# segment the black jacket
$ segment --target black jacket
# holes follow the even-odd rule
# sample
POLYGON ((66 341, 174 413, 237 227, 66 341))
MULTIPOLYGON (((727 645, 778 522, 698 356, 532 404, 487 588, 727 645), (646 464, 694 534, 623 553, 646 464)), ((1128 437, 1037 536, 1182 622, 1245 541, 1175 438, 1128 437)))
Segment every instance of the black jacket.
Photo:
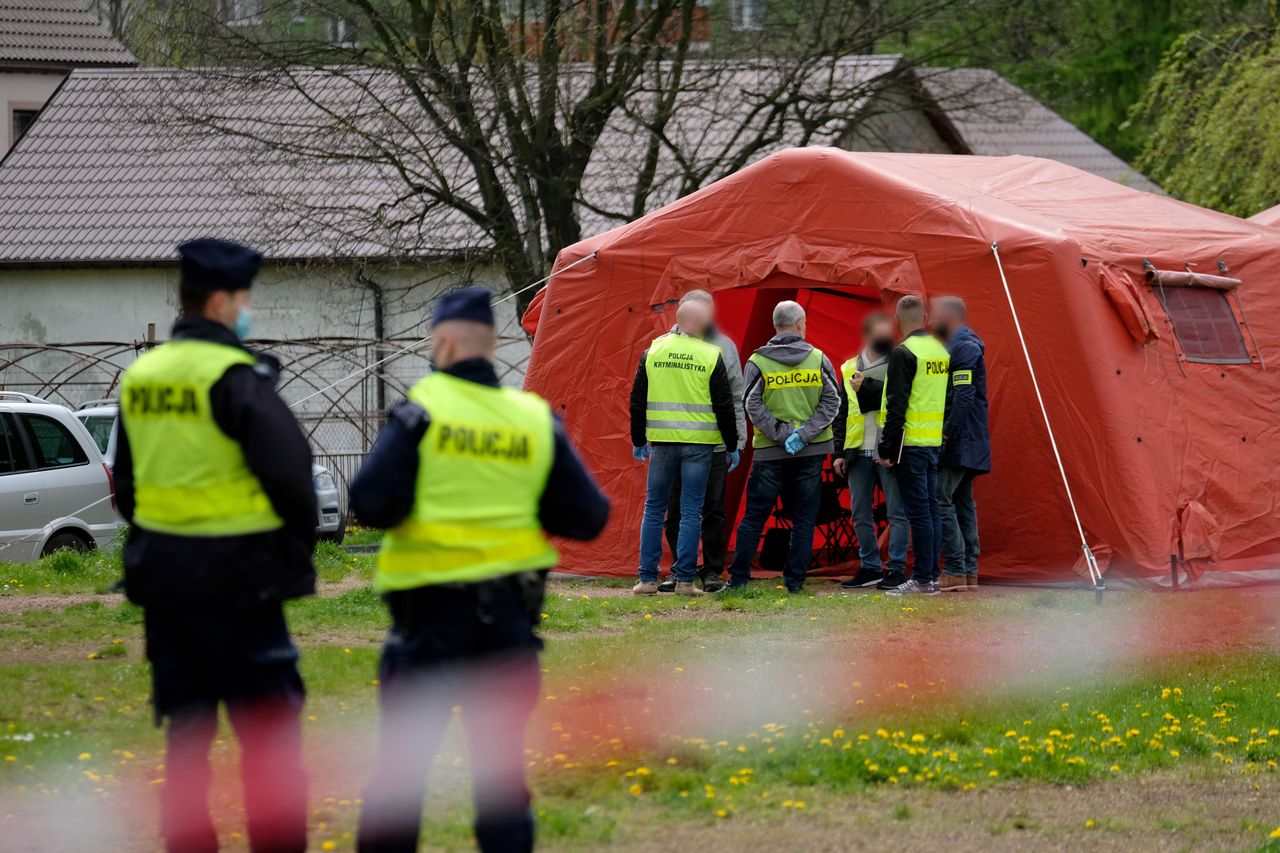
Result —
MULTIPOLYGON (((151 607, 205 606, 209 607, 250 606, 314 593, 315 577, 312 559, 318 511, 311 472, 312 456, 308 440, 291 412, 274 390, 280 366, 273 357, 256 353, 257 364, 232 366, 210 390, 211 415, 219 428, 240 446, 249 467, 259 481, 284 525, 279 531, 229 536, 177 536, 133 527, 124 550, 126 595, 136 604, 151 607)), ((123 417, 117 419, 117 453, 114 468, 118 509, 132 523, 135 506, 131 449, 123 417)), ((172 339, 196 339, 243 347, 231 331, 219 323, 198 317, 182 317, 173 325, 172 339)))
MULTIPOLYGON (((405 401, 394 408, 368 456, 350 485, 351 512, 361 523, 380 528, 392 528, 408 517, 413 507, 420 464, 419 446, 431 422, 429 413, 416 403, 405 401)), ((610 503, 588 472, 570 443, 560 420, 554 420, 554 455, 546 487, 540 499, 539 518, 543 529, 551 535, 580 540, 592 540, 602 531, 608 519, 610 503)), ((445 372, 455 377, 493 387, 499 384, 493 364, 484 359, 471 359, 450 366, 445 372)))
MULTIPOLYGON (((879 456, 897 464, 901 455, 906 414, 917 367, 917 359, 914 353, 905 346, 904 342, 895 347, 890 355, 886 378, 885 401, 886 415, 878 449, 879 456)), ((946 409, 950 407, 952 389, 949 379, 946 392, 946 409)), ((912 333, 908 337, 929 334, 921 329, 912 333)))
MULTIPOLYGON (((723 444, 728 448, 737 449, 740 425, 735 409, 734 396, 723 357, 718 357, 710 378, 711 403, 723 444)), ((647 351, 639 361, 630 396, 630 429, 632 446, 641 447, 647 443, 646 430, 648 394, 648 383, 646 367, 647 351)))

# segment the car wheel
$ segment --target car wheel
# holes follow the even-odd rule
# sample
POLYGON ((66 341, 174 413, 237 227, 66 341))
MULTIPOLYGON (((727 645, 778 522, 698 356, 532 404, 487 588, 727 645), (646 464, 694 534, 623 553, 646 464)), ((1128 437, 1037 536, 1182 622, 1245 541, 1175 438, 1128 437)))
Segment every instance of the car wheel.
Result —
POLYGON ((54 534, 46 544, 42 551, 41 556, 48 556, 60 550, 69 550, 83 554, 89 550, 88 544, 82 537, 75 533, 64 531, 54 534))

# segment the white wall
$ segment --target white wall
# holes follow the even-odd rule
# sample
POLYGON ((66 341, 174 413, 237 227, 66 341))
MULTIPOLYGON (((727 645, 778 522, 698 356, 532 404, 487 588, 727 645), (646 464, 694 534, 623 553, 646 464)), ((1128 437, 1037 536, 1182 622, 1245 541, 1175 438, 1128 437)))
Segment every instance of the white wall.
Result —
MULTIPOLYGON (((128 365, 147 336, 148 323, 155 323, 157 340, 165 340, 178 309, 176 268, 0 270, 0 386, 43 394, 73 404, 110 394, 121 367, 128 365), (61 345, 53 353, 40 345, 61 345)), ((352 265, 318 265, 266 267, 255 286, 252 345, 276 354, 285 364, 281 391, 293 402, 425 336, 432 304, 440 293, 466 283, 487 284, 500 292, 506 285, 494 267, 437 264, 371 265, 362 270, 364 277, 383 287, 385 341, 378 347, 374 333, 374 292, 360 283, 352 265)), ((361 450, 368 430, 338 423, 332 412, 377 412, 379 402, 392 403, 427 370, 425 348, 390 360, 382 369, 382 384, 369 372, 314 397, 295 410, 309 426, 318 447, 334 452, 361 450)), ((502 339, 499 356, 503 384, 519 387, 531 346, 518 324, 514 299, 497 306, 502 339)))
POLYGON ((12 132, 12 113, 14 109, 24 110, 41 108, 66 76, 64 72, 50 73, 20 72, 0 71, 0 136, 0 157, 13 145, 12 132))

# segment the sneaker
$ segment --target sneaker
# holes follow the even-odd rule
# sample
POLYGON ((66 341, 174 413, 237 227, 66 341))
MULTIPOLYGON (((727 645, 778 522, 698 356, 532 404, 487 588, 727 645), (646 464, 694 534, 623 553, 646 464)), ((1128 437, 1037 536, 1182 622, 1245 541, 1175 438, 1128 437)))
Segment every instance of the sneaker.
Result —
POLYGON ((786 585, 786 592, 790 594, 798 594, 804 592, 804 587, 803 583, 798 585, 786 585))
POLYGON ((968 587, 965 576, 944 573, 938 585, 941 591, 965 591, 968 587))
POLYGON ((649 582, 639 581, 633 586, 632 591, 633 595, 641 596, 656 595, 658 591, 658 584, 655 582, 649 582))
POLYGON ((886 594, 892 596, 904 596, 916 594, 926 594, 931 584, 927 583, 922 584, 913 579, 909 579, 895 587, 886 591, 886 594))
POLYGON ((938 581, 932 581, 921 585, 921 594, 931 596, 940 595, 942 592, 938 581))
POLYGON ((657 584, 657 592, 666 593, 670 593, 674 591, 677 583, 676 579, 674 575, 669 575, 669 576, 657 584))
POLYGON ((841 587, 845 589, 853 589, 869 587, 878 584, 884 577, 883 571, 879 569, 864 568, 860 568, 853 577, 842 582, 841 587))
POLYGON ((724 586, 724 582, 718 574, 710 571, 705 571, 701 573, 702 588, 704 592, 713 593, 718 591, 724 586))
POLYGON ((977 591, 979 587, 978 577, 975 575, 965 577, 966 585, 966 590, 971 591, 977 591))
POLYGON ((677 581, 674 588, 674 594, 681 596, 701 596, 705 594, 702 590, 697 588, 692 581, 677 581))
POLYGON ((737 590, 745 590, 748 586, 748 581, 731 578, 721 586, 719 592, 725 593, 737 590))
POLYGON ((905 575, 901 572, 892 572, 885 575, 876 585, 875 589, 887 591, 895 589, 903 584, 906 580, 905 575))

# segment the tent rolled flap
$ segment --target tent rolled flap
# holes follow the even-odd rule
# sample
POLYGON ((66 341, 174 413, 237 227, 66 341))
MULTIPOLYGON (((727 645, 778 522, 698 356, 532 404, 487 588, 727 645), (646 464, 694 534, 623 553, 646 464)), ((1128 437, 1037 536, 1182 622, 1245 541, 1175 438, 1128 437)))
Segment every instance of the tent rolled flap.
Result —
MULTIPOLYGON (((564 571, 601 575, 632 575, 644 499, 645 469, 633 461, 627 447, 628 391, 642 351, 671 321, 671 300, 696 287, 714 292, 720 328, 736 340, 744 358, 770 337, 772 305, 793 298, 807 307, 809 338, 838 365, 857 352, 861 318, 906 292, 963 297, 973 329, 985 340, 994 470, 975 483, 981 515, 984 577, 1005 581, 1077 582, 1084 539, 1109 581, 1168 582, 1170 552, 1181 540, 1196 569, 1219 583, 1280 578, 1280 480, 1273 476, 1280 440, 1275 424, 1280 372, 1266 369, 1280 351, 1280 240, 1256 224, 1111 182, 1060 163, 1032 158, 872 153, 806 148, 775 153, 661 210, 562 250, 558 266, 598 251, 599 262, 559 271, 525 318, 538 327, 525 384, 557 407, 588 465, 615 502, 604 537, 588 547, 567 542, 562 549, 564 571), (1144 257, 1157 269, 1219 269, 1218 258, 1230 258, 1232 277, 1189 278, 1190 287, 1146 284, 1139 271, 1144 257), (997 243, 1029 355, 1025 358, 991 244, 997 243), (1253 342, 1257 358, 1236 357, 1240 333, 1253 342), (1225 297, 1227 307, 1203 305, 1194 292, 1225 297), (1027 361, 1033 361, 1045 407, 1042 415, 1027 361), (1050 448, 1045 420, 1051 421, 1063 468, 1050 448), (1067 499, 1064 477, 1069 480, 1080 526, 1067 499), (1248 322, 1231 312, 1248 302, 1248 322), (1179 359, 1192 343, 1196 358, 1179 359)), ((730 527, 742 508, 730 478, 730 527)))
POLYGON ((1231 277, 1201 273, 1185 270, 1162 270, 1147 266, 1145 273, 1145 279, 1154 286, 1179 287, 1204 287, 1227 291, 1236 289, 1242 284, 1241 280, 1231 277))

